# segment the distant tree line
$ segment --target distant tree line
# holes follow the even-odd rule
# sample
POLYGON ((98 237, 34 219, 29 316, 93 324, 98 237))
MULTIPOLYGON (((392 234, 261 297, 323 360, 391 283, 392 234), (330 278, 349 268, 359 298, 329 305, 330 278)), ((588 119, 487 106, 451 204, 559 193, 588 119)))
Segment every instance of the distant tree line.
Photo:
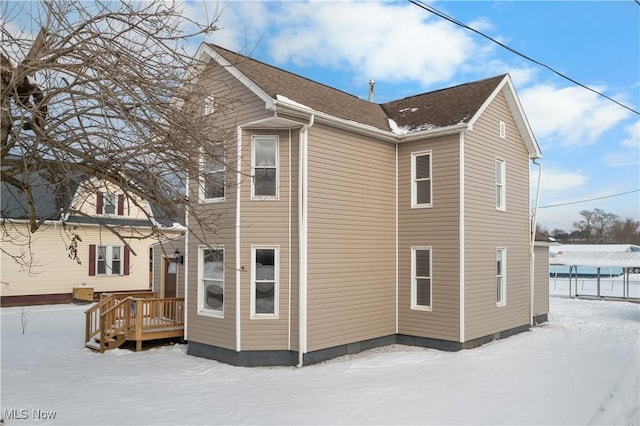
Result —
POLYGON ((582 219, 574 222, 570 232, 560 229, 555 229, 550 231, 539 225, 538 230, 554 238, 559 242, 563 243, 582 244, 631 244, 640 245, 640 222, 630 218, 622 219, 618 216, 597 208, 593 210, 584 210, 580 212, 582 219))

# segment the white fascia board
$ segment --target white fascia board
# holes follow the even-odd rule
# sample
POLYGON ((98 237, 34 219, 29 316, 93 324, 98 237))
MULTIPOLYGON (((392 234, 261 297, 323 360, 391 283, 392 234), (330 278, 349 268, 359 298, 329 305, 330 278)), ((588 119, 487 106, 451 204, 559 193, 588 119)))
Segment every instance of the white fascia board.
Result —
POLYGON ((256 95, 265 102, 265 109, 274 110, 274 99, 265 92, 251 80, 242 73, 235 67, 205 43, 200 47, 203 48, 203 53, 209 56, 213 60, 223 67, 233 76, 243 84, 256 95))
POLYGON ((499 92, 503 93, 517 127, 523 139, 529 155, 530 159, 538 158, 542 158, 541 150, 534 136, 520 102, 515 91, 510 75, 508 73, 474 115, 469 122, 471 128, 475 123, 493 101, 499 92))
POLYGON ((315 115, 315 121, 327 123, 337 128, 345 130, 351 131, 373 137, 382 142, 400 143, 407 142, 463 132, 469 129, 469 125, 465 123, 442 127, 401 135, 392 132, 349 120, 344 119, 315 110, 307 106, 288 99, 280 96, 275 101, 276 112, 285 113, 303 118, 307 118, 311 115, 315 115))

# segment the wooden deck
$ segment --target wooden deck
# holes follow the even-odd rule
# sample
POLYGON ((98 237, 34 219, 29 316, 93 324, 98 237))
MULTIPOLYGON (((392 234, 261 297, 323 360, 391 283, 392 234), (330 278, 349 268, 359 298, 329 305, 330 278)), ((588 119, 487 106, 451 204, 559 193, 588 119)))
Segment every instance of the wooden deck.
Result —
POLYGON ((131 292, 122 293, 103 294, 101 300, 85 312, 86 319, 85 332, 85 346, 93 350, 101 352, 119 347, 126 341, 136 341, 136 351, 141 350, 143 341, 182 337, 184 333, 184 298, 157 298, 153 292, 131 292))

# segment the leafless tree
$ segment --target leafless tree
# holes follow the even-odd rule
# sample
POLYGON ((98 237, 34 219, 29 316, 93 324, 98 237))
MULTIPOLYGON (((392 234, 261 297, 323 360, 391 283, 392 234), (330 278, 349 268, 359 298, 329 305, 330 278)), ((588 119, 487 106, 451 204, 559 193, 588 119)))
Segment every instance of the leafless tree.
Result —
POLYGON ((573 223, 573 229, 585 237, 586 243, 601 244, 611 242, 614 224, 619 220, 617 215, 603 211, 603 210, 597 208, 591 211, 587 210, 580 211, 580 215, 584 218, 581 220, 573 223))
MULTIPOLYGON (((188 18, 178 2, 101 2, 56 1, 52 2, 4 2, 2 6, 1 89, 1 180, 25 199, 25 208, 28 212, 28 232, 34 233, 60 214, 75 212, 38 211, 37 195, 32 178, 36 173, 64 194, 82 184, 90 176, 117 185, 132 202, 140 204, 151 202, 170 217, 176 206, 183 207, 192 215, 201 214, 194 200, 189 200, 184 191, 186 175, 197 176, 200 155, 220 156, 219 144, 229 137, 200 111, 184 107, 199 102, 189 102, 207 95, 196 89, 195 77, 189 73, 199 65, 193 54, 205 35, 215 31, 219 12, 217 7, 208 18, 201 21, 188 18)), ((29 257, 14 253, 5 243, 15 231, 15 223, 2 216, 2 251, 22 263, 29 263, 29 257)), ((71 231, 66 237, 65 246, 73 259, 74 235, 71 231)), ((193 222, 215 227, 215 218, 193 222)))

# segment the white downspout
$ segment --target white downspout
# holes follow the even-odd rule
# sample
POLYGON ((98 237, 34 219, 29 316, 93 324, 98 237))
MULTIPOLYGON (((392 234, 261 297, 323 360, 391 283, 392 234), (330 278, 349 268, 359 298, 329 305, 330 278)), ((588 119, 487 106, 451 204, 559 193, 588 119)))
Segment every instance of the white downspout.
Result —
POLYGON ((308 129, 313 126, 315 116, 311 115, 308 124, 303 126, 300 131, 299 142, 299 164, 298 201, 299 223, 298 227, 299 241, 299 280, 298 325, 299 329, 298 354, 298 362, 297 367, 303 367, 304 355, 307 351, 307 192, 308 188, 307 175, 307 157, 308 129))
POLYGON ((241 218, 240 214, 241 200, 241 190, 242 176, 241 172, 242 154, 242 129, 239 125, 237 128, 237 155, 236 178, 236 196, 235 251, 235 266, 236 300, 236 313, 235 317, 236 329, 236 351, 241 352, 241 306, 240 302, 241 298, 241 245, 241 218))
POLYGON ((534 250, 537 222, 538 207, 540 191, 542 168, 542 164, 538 163, 536 157, 532 161, 539 169, 535 200, 531 234, 530 251, 530 327, 532 327, 534 322, 534 290, 535 268, 535 254, 534 250))

